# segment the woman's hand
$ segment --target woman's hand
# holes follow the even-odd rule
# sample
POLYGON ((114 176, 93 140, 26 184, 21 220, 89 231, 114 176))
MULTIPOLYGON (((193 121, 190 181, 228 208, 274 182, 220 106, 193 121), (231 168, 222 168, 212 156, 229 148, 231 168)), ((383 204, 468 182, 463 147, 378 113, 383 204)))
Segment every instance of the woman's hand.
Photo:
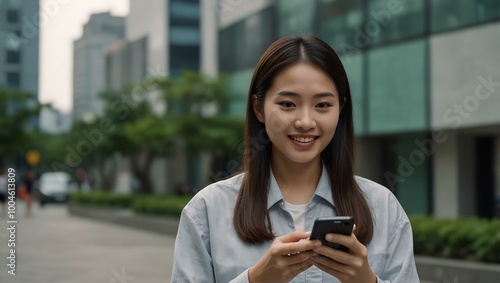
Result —
POLYGON ((367 248, 359 242, 354 234, 356 227, 355 225, 350 236, 348 236, 337 234, 327 234, 325 238, 327 241, 337 243, 346 246, 350 250, 346 252, 338 250, 325 246, 314 249, 314 251, 320 255, 312 257, 309 261, 320 269, 329 274, 332 275, 344 283, 364 282, 373 283, 377 283, 377 277, 372 271, 368 263, 367 256, 367 248))
POLYGON ((310 232, 296 231, 289 234, 276 238, 271 246, 266 253, 248 272, 248 278, 250 283, 270 282, 288 282, 300 273, 313 265, 307 260, 317 254, 311 250, 321 246, 320 240, 308 241, 299 241, 310 236, 310 232))

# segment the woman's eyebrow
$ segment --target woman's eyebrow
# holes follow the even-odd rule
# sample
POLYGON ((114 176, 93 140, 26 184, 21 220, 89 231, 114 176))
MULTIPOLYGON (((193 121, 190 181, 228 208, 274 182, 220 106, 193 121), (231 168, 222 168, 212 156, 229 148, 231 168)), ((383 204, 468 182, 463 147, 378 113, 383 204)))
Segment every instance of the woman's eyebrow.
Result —
MULTIPOLYGON (((275 94, 279 96, 292 97, 300 97, 300 94, 294 92, 288 91, 281 91, 275 94)), ((313 98, 332 97, 334 98, 335 96, 333 93, 329 92, 323 92, 313 95, 313 98)))

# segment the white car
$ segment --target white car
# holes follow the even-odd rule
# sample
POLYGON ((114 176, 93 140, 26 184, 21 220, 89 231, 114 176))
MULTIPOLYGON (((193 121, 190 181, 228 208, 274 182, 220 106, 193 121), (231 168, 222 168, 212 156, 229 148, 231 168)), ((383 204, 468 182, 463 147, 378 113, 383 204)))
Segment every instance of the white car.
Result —
POLYGON ((64 172, 48 172, 42 174, 38 182, 39 201, 42 206, 48 203, 56 203, 67 202, 71 189, 72 182, 69 174, 64 172))

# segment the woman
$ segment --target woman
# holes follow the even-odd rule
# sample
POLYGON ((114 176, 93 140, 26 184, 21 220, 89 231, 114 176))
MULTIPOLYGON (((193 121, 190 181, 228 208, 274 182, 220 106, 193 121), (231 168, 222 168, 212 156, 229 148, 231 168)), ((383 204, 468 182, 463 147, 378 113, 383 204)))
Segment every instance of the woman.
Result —
POLYGON ((354 176, 354 141, 351 97, 347 77, 340 60, 331 47, 318 38, 290 36, 276 41, 263 54, 254 72, 249 91, 245 126, 243 172, 229 179, 212 184, 199 192, 183 210, 176 239, 172 282, 389 282, 419 283, 414 261, 411 226, 405 213, 396 199, 389 190, 369 180, 354 176), (355 219, 356 224, 350 236, 328 234, 326 240, 348 246, 349 251, 345 252, 322 246, 320 241, 307 241, 315 218, 347 214, 355 219))

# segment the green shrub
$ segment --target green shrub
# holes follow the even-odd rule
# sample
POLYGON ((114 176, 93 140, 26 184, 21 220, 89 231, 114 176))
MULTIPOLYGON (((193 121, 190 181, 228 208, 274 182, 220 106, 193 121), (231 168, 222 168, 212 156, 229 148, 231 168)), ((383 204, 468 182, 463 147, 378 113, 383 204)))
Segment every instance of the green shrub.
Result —
POLYGON ((83 193, 79 192, 75 192, 70 195, 70 202, 74 203, 90 205, 108 207, 118 207, 125 208, 130 207, 133 199, 133 196, 129 194, 116 194, 103 192, 83 193))
POLYGON ((500 262, 500 220, 496 220, 488 223, 483 226, 481 233, 474 242, 473 247, 476 251, 476 255, 479 260, 495 262, 500 262))
POLYGON ((459 258, 471 258, 484 261, 500 262, 500 220, 488 220, 476 218, 459 218, 451 220, 443 219, 438 219, 434 217, 422 216, 413 216, 409 218, 412 224, 415 254, 423 254, 459 258))
POLYGON ((159 215, 180 216, 181 212, 184 207, 190 200, 192 196, 160 196, 162 197, 154 196, 146 196, 135 199, 133 203, 132 208, 135 213, 152 214, 159 215))
POLYGON ((438 254, 445 241, 443 235, 439 232, 444 223, 444 221, 433 217, 415 216, 410 218, 412 223, 412 227, 414 236, 414 240, 415 252, 421 254, 434 255, 438 254))

